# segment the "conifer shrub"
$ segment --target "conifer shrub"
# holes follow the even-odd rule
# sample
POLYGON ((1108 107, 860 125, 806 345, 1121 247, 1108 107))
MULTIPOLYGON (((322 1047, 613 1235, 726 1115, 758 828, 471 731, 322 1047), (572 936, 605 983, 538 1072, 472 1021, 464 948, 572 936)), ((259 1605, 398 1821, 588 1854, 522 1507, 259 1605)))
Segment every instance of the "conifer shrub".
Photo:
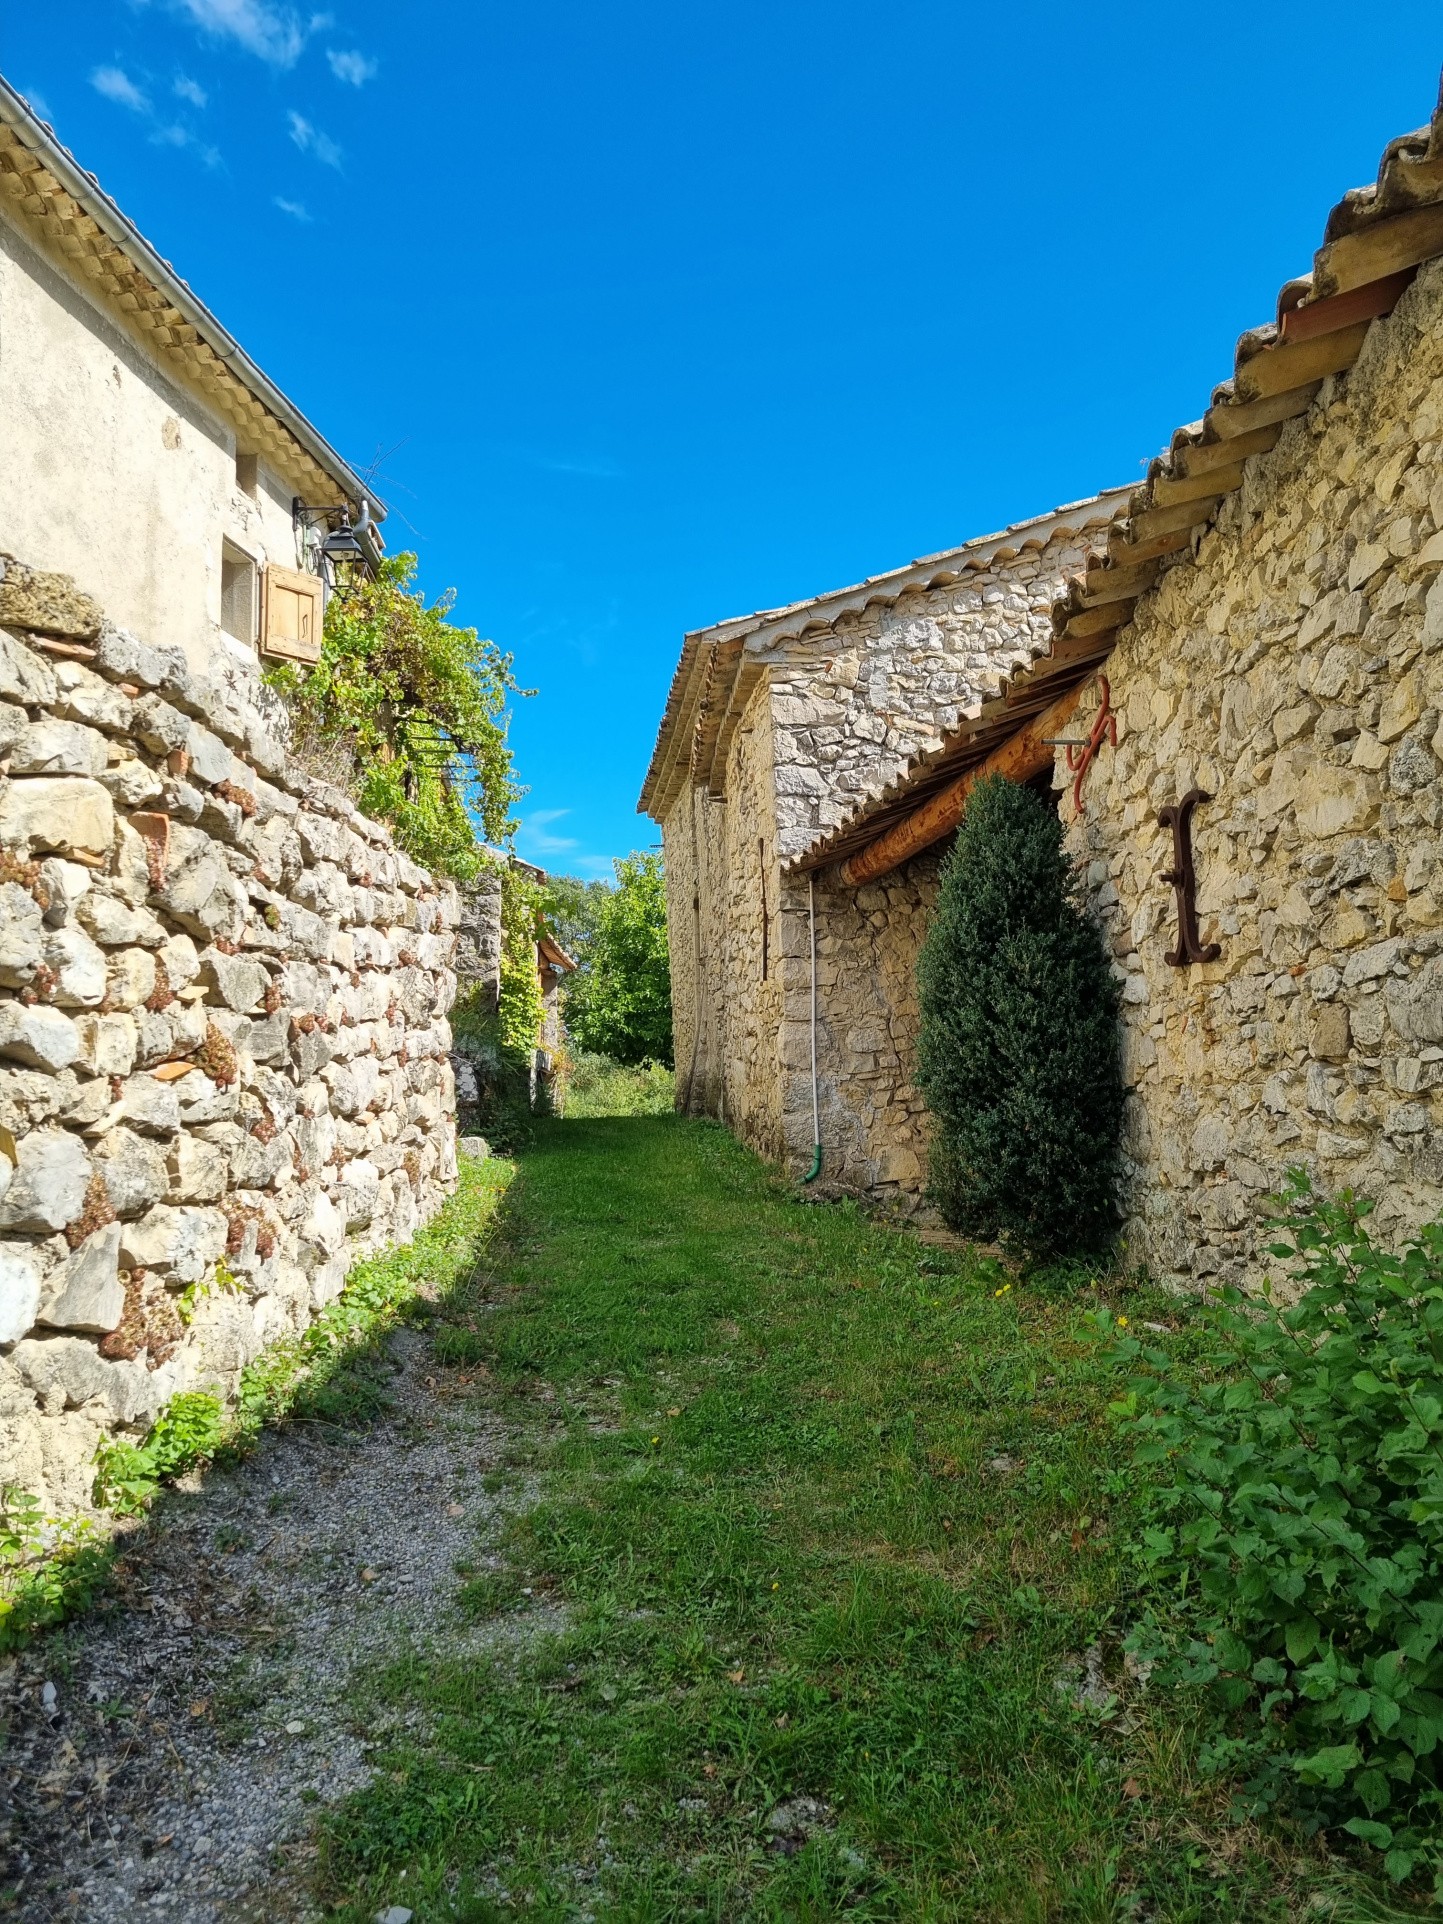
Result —
POLYGON ((1079 905, 1057 815, 1034 791, 994 776, 975 787, 944 870, 938 909, 919 958, 920 1033, 918 1082, 934 1116, 931 1192, 949 1226, 980 1239, 999 1238, 1036 1257, 1094 1253, 1115 1234, 1123 1099, 1119 1043, 1119 995, 1099 931, 1079 905))

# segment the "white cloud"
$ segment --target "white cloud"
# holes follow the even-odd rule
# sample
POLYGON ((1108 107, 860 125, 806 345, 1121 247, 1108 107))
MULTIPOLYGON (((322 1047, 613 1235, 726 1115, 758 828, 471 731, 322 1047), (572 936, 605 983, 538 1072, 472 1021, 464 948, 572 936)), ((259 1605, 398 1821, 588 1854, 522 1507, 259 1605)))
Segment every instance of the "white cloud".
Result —
POLYGON ((327 49, 327 59, 333 73, 337 79, 358 88, 375 76, 378 69, 378 62, 356 50, 346 51, 327 49))
POLYGON ((187 102, 198 109, 203 109, 207 104, 208 95, 198 83, 186 76, 182 75, 176 78, 173 84, 173 92, 175 96, 187 102))
POLYGON ((53 117, 49 104, 43 95, 34 88, 24 88, 20 90, 34 112, 40 119, 49 122, 53 117))
POLYGON ((304 20, 289 8, 270 5, 266 0, 171 0, 171 4, 194 22, 203 31, 216 38, 227 39, 271 65, 288 68, 295 64, 311 35, 331 25, 330 15, 316 14, 304 20))
POLYGON ((194 151, 207 167, 214 168, 221 164, 221 156, 216 148, 200 140, 188 129, 176 123, 157 123, 151 136, 153 144, 194 151))
POLYGON ((103 66, 95 69, 91 76, 91 84, 104 97, 133 111, 145 113, 150 111, 150 104, 145 94, 119 67, 103 66))
POLYGON ((341 167, 342 150, 333 139, 313 126, 306 118, 292 109, 288 114, 291 138, 301 151, 309 153, 322 164, 335 168, 341 167))
POLYGON ((539 856, 556 855, 575 849, 581 845, 576 839, 556 835, 550 832, 550 824, 561 820, 572 812, 568 808, 536 810, 520 820, 517 840, 524 842, 529 851, 539 856))
POLYGON ((304 204, 278 195, 274 199, 274 205, 281 211, 296 221, 305 224, 313 219, 304 204))

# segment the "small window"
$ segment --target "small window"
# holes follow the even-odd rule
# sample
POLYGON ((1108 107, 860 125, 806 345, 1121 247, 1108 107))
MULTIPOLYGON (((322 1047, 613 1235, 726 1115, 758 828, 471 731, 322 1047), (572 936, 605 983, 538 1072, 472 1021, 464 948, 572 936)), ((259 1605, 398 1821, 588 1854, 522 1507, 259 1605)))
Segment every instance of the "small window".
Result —
POLYGON ((254 646, 256 641, 257 592, 257 571, 254 560, 226 542, 222 550, 221 626, 225 633, 248 647, 254 646))
POLYGON ((238 489, 253 499, 257 498, 259 483, 259 459, 257 454, 244 452, 238 448, 235 457, 235 476, 238 489))

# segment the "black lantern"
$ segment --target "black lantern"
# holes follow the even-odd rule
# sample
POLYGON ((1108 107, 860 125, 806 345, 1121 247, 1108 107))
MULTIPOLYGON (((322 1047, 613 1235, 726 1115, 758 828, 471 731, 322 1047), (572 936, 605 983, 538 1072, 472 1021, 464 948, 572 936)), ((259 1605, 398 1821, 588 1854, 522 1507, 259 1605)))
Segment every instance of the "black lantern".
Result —
POLYGON ((327 534, 321 545, 321 553, 333 564, 366 564, 368 560, 366 552, 351 525, 348 509, 342 508, 340 526, 327 534))

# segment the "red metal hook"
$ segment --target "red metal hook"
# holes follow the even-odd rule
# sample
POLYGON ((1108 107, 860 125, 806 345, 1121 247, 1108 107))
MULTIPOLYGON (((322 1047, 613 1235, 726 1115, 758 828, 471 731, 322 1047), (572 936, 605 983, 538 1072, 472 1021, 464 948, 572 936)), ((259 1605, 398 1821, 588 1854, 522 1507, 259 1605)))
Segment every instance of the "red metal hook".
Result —
POLYGON ((1079 747, 1069 744, 1066 751, 1067 769, 1075 775, 1073 794, 1075 819, 1081 819, 1083 812, 1081 789, 1086 773, 1105 739, 1116 749, 1118 740, 1116 718, 1110 706, 1110 685, 1107 677, 1100 673, 1097 678, 1102 696, 1102 701, 1087 742, 1079 747))

